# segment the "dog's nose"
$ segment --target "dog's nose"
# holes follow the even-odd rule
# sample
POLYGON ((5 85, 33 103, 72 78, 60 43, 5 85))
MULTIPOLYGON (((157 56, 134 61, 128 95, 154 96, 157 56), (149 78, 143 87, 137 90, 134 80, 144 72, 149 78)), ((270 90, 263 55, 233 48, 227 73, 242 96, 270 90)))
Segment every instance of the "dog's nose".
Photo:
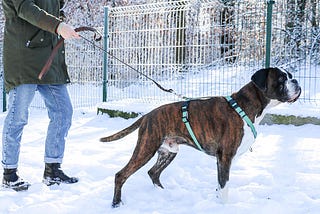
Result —
POLYGON ((297 84, 299 82, 295 79, 292 79, 291 82, 297 84))

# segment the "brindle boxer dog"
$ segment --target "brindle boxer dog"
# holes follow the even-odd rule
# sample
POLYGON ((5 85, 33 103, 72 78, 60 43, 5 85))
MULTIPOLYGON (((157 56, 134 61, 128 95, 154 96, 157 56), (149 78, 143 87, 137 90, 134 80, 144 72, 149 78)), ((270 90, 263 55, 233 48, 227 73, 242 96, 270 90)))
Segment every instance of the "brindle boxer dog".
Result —
MULTIPOLYGON (((158 152, 158 158, 155 164, 148 172, 151 179, 154 184, 162 188, 159 178, 161 173, 171 162, 175 157, 178 151, 179 144, 184 144, 198 149, 202 148, 205 153, 216 157, 217 161, 218 181, 220 195, 224 201, 227 197, 227 185, 231 163, 235 155, 247 150, 254 141, 254 137, 251 130, 239 115, 230 105, 224 97, 211 97, 202 99, 194 99, 190 101, 188 115, 194 133, 201 147, 199 148, 195 145, 182 119, 182 106, 184 102, 177 102, 161 106, 153 110, 139 119, 129 127, 119 132, 108 137, 101 138, 102 143, 117 140, 131 133, 139 127, 137 144, 135 148, 132 156, 127 165, 115 175, 115 186, 112 207, 119 207, 121 200, 121 189, 126 180, 134 173, 143 166, 158 152)), ((292 79, 292 75, 288 72, 276 68, 260 69, 252 75, 251 81, 231 96, 238 104, 250 119, 254 123, 258 124, 263 117, 266 109, 280 103, 287 102, 291 103, 297 100, 301 93, 301 89, 296 79, 292 79)))

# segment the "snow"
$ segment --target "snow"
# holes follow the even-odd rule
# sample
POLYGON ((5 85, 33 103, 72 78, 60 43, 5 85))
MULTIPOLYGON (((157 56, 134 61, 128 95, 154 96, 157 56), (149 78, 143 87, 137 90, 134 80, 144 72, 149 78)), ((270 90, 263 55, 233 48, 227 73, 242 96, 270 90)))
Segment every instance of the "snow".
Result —
MULTIPOLYGON (((252 148, 252 152, 248 152, 241 156, 233 163, 230 175, 229 190, 229 200, 224 205, 217 196, 217 174, 215 158, 186 146, 180 146, 180 150, 174 161, 165 169, 160 178, 165 189, 154 187, 147 173, 155 161, 156 156, 145 166, 132 175, 123 186, 122 195, 123 204, 118 208, 111 208, 114 184, 114 174, 120 170, 128 161, 131 156, 137 137, 137 131, 126 137, 117 141, 106 143, 99 142, 99 138, 112 134, 132 124, 136 119, 111 118, 105 114, 96 114, 96 108, 86 109, 76 109, 74 113, 73 124, 68 135, 64 160, 62 167, 67 174, 79 177, 80 181, 76 184, 47 187, 41 182, 44 165, 43 160, 45 133, 48 122, 46 111, 31 107, 29 123, 25 128, 22 143, 19 167, 19 173, 22 178, 33 184, 27 192, 15 192, 4 188, 0 189, 0 213, 21 213, 25 214, 44 213, 48 214, 63 213, 114 213, 118 214, 127 213, 133 214, 138 213, 158 214, 175 213, 246 213, 281 213, 296 214, 305 213, 312 214, 319 213, 320 207, 320 137, 319 126, 307 124, 302 126, 284 125, 257 125, 258 137, 252 148)), ((134 104, 132 100, 125 100, 120 104, 110 103, 107 105, 144 113, 155 107, 152 103, 140 105, 134 104)), ((319 107, 297 102, 292 105, 283 105, 278 108, 280 112, 295 113, 297 108, 301 109, 305 105, 309 108, 302 114, 315 116, 315 112, 319 112, 319 107)), ((2 129, 5 113, 0 113, 0 128, 2 129)))

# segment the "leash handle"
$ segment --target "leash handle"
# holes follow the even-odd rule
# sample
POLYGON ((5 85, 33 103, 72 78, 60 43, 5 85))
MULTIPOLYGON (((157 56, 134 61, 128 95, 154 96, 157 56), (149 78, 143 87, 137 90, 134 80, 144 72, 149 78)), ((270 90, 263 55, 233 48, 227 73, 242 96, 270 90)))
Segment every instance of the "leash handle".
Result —
POLYGON ((84 26, 82 26, 74 29, 76 30, 74 31, 78 32, 85 31, 89 31, 94 32, 94 40, 96 41, 100 41, 102 39, 102 35, 101 32, 100 32, 96 29, 92 27, 84 26))
MULTIPOLYGON (((39 74, 38 77, 39 80, 42 80, 44 76, 45 76, 49 69, 55 56, 59 49, 62 45, 64 41, 64 38, 61 38, 55 46, 52 51, 46 63, 39 74)), ((75 28, 76 33, 77 32, 86 31, 90 31, 94 32, 94 39, 95 41, 99 41, 102 39, 102 35, 99 31, 94 28, 86 26, 82 26, 82 27, 75 28)))

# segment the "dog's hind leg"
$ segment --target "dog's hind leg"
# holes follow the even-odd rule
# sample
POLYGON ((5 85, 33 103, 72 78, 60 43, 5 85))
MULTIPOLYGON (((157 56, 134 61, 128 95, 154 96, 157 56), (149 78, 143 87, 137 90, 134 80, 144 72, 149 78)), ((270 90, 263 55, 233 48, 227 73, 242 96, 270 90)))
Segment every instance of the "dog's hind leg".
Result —
POLYGON ((178 151, 178 145, 175 141, 175 139, 166 139, 158 150, 158 156, 157 160, 155 164, 148 172, 149 175, 154 185, 156 185, 162 188, 164 188, 160 181, 160 175, 162 172, 172 161, 175 158, 178 151))

